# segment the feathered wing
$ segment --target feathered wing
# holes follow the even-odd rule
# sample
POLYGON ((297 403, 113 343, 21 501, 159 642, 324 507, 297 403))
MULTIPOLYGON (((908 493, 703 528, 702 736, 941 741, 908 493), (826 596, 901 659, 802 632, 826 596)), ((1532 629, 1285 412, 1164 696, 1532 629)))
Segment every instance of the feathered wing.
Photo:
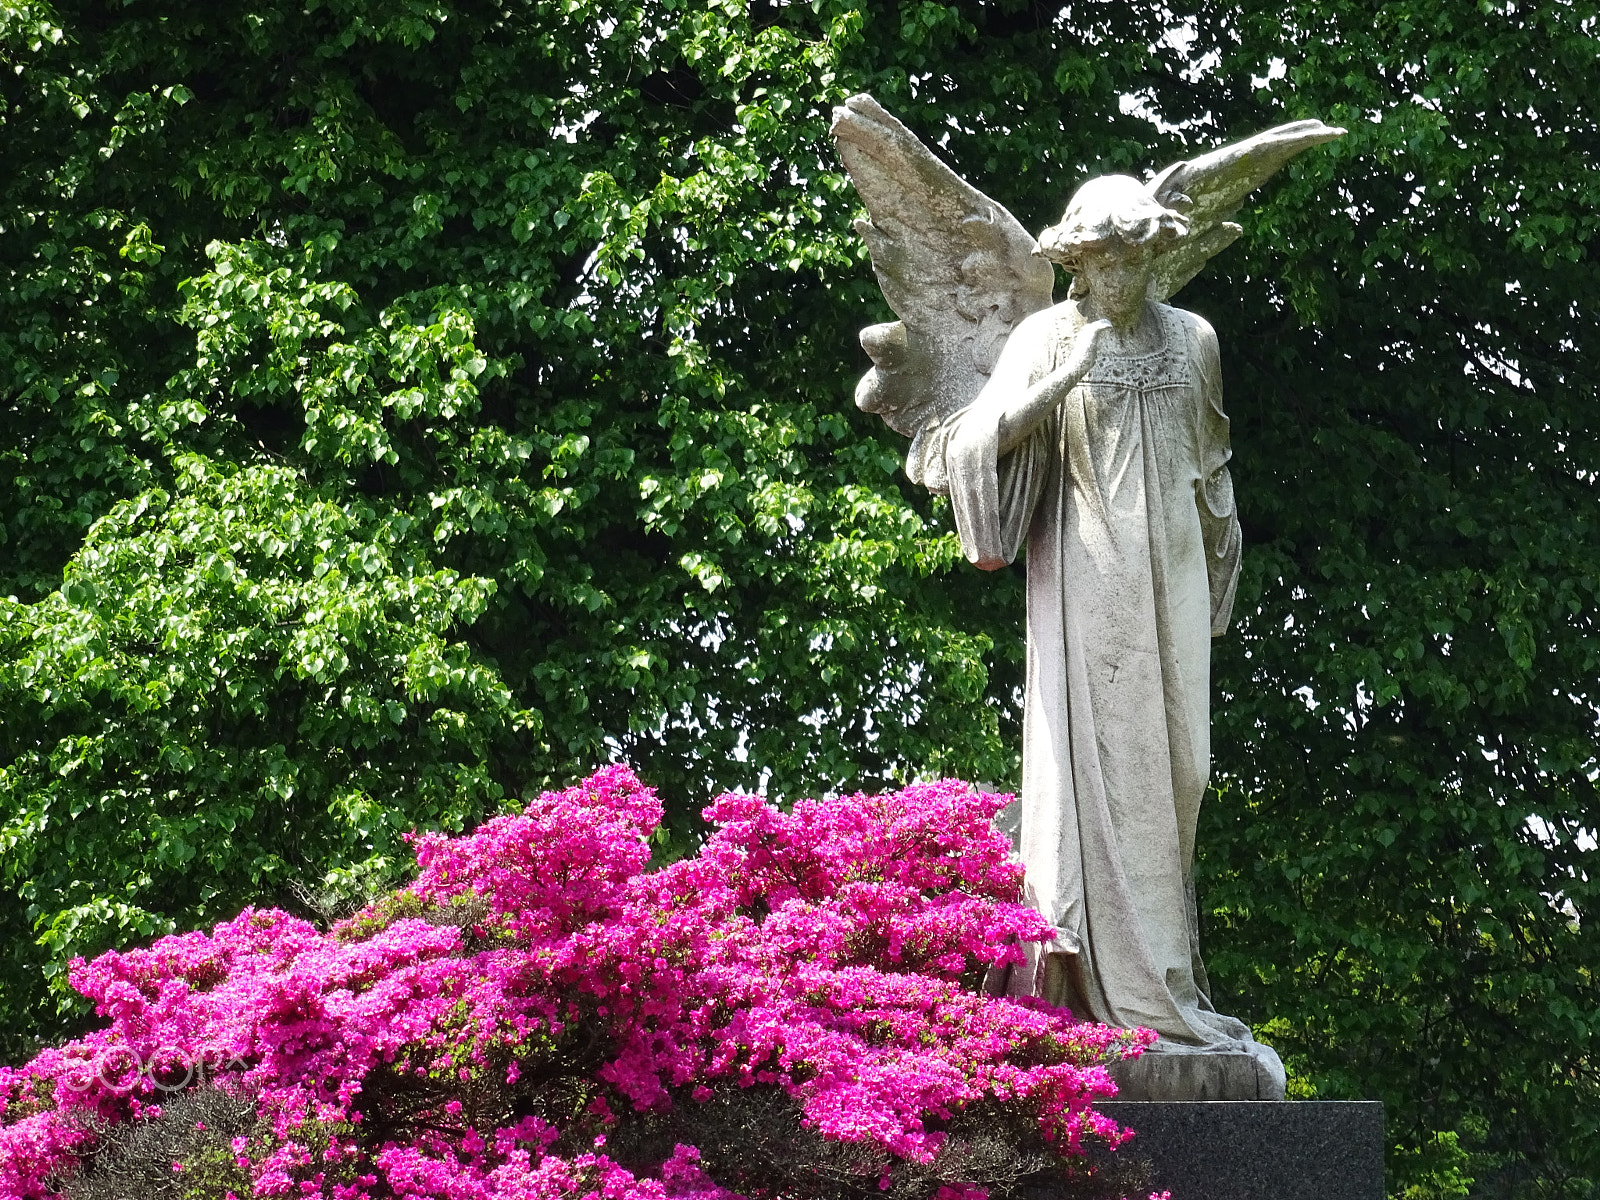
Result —
POLYGON ((1278 126, 1240 142, 1213 150, 1192 160, 1176 162, 1159 173, 1147 185, 1152 196, 1165 206, 1185 212, 1191 222, 1189 234, 1156 260, 1150 291, 1151 298, 1164 302, 1195 276, 1210 258, 1231 244, 1243 230, 1230 220, 1248 194, 1302 151, 1342 136, 1346 130, 1311 119, 1278 126))
POLYGON ((857 386, 856 402, 863 410, 880 414, 893 429, 914 438, 907 469, 921 483, 917 439, 924 429, 970 403, 986 383, 1003 345, 1018 321, 1052 303, 1054 271, 1036 252, 1037 242, 1005 208, 965 182, 871 97, 860 93, 835 109, 831 133, 871 220, 857 220, 856 229, 866 241, 884 297, 900 320, 863 329, 860 341, 875 365, 857 386))

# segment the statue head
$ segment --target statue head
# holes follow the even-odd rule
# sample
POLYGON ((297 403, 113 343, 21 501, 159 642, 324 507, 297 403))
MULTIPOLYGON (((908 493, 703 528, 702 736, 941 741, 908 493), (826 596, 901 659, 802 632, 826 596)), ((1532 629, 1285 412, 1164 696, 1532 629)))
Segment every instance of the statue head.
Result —
POLYGON ((1163 253, 1189 232, 1189 218, 1157 201, 1145 185, 1127 175, 1106 175, 1091 180, 1082 185, 1069 201, 1061 221, 1043 231, 1039 238, 1041 255, 1076 274, 1083 251, 1094 249, 1115 249, 1117 244, 1130 248, 1148 246, 1152 254, 1163 253))
POLYGON ((1061 221, 1040 233, 1038 253, 1074 274, 1071 296, 1077 300, 1095 294, 1115 321, 1120 316, 1131 316, 1135 305, 1142 305, 1153 258, 1171 248, 1189 232, 1189 221, 1184 214, 1157 201, 1146 186, 1128 175, 1109 175, 1093 179, 1081 186, 1069 201, 1061 221))

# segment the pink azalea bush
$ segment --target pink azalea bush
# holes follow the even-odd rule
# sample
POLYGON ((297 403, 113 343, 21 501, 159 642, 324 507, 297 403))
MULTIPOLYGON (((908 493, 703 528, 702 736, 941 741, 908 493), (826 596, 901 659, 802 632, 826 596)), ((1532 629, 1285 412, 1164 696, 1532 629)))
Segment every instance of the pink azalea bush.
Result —
POLYGON ((1058 1196, 1107 1174, 1085 1156, 1129 1136, 1092 1107, 1115 1092, 1105 1065, 1143 1050, 1154 1035, 1075 1021, 1066 1010, 982 994, 985 971, 1021 960, 1020 943, 1050 936, 1038 915, 1016 902, 1021 874, 990 820, 1006 800, 954 781, 796 805, 787 815, 748 795, 723 795, 704 812, 714 828, 698 856, 649 871, 647 840, 661 818, 661 804, 625 767, 612 767, 461 837, 419 836, 416 882, 326 931, 279 910, 247 910, 223 925, 73 965, 72 983, 108 1022, 100 1029, 0 1074, 0 1199, 104 1195, 111 1179, 150 1194, 352 1200, 421 1196, 441 1200, 735 1200, 741 1196, 911 1195, 974 1200, 1047 1181, 1058 1196))

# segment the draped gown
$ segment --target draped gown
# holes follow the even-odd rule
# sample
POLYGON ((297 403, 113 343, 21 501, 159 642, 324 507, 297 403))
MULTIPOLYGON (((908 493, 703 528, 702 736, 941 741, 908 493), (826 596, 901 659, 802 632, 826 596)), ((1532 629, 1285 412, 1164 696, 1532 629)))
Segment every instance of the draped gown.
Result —
POLYGON ((924 478, 937 490, 948 490, 965 552, 973 562, 1011 561, 1027 540, 1027 655, 1021 845, 1028 899, 1058 930, 1057 941, 1011 978, 1011 990, 1043 994, 1103 1023, 1154 1028, 1170 1044, 1212 1046, 1250 1041, 1247 1026, 1213 1011, 1198 944, 1192 873, 1197 813, 1209 776, 1209 641, 1228 626, 1239 568, 1241 540, 1227 464, 1230 454, 1215 333, 1196 314, 1151 303, 1162 344, 1148 355, 1122 356, 1102 351, 1082 383, 1011 454, 998 458, 992 392, 1017 397, 1065 362, 1085 316, 1080 302, 1068 301, 1024 320, 1006 343, 983 397, 930 430, 916 449, 924 478))

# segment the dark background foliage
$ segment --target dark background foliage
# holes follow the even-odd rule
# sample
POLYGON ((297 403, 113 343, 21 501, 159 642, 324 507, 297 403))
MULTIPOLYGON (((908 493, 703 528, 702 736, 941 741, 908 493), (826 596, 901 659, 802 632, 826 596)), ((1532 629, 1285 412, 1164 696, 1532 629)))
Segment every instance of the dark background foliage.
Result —
POLYGON ((0 10, 0 388, 0 885, 0 1024, 9 1056, 81 1019, 62 986, 69 956, 224 917, 246 902, 335 903, 393 877, 412 826, 462 828, 535 788, 620 756, 669 797, 674 852, 715 789, 759 785, 781 798, 929 773, 1005 781, 1016 773, 1021 577, 966 568, 942 507, 904 482, 899 440, 851 407, 858 326, 887 316, 850 223, 856 204, 825 135, 830 105, 868 89, 1033 229, 1090 173, 1145 170, 1278 121, 1320 115, 1351 133, 1295 165, 1245 213, 1246 236, 1178 297, 1219 328, 1248 550, 1234 630, 1215 645, 1214 797, 1203 815, 1200 887, 1219 1005, 1248 1017, 1288 1058, 1297 1094, 1386 1101, 1397 1193, 1589 1197, 1600 1174, 1595 901, 1597 602, 1600 574, 1595 347, 1597 24, 1593 3, 1242 1, 1161 8, 1111 3, 594 3, 587 0, 61 0, 0 10))

